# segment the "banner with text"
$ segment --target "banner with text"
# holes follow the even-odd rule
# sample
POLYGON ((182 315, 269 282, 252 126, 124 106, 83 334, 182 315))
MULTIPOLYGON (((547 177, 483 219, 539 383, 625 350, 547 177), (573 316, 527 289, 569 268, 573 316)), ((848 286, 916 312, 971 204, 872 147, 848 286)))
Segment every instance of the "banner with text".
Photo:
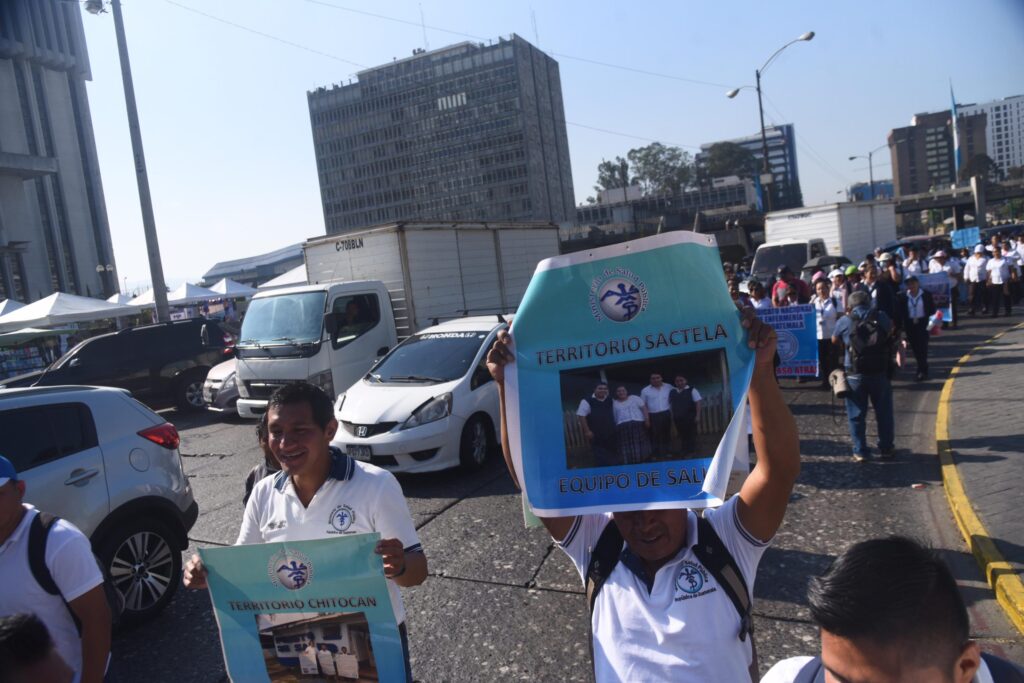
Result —
POLYGON ((921 289, 930 292, 937 310, 942 311, 942 320, 949 322, 952 320, 951 283, 948 275, 943 272, 936 273, 922 274, 917 276, 921 289))
POLYGON ((806 304, 785 307, 756 310, 758 317, 775 328, 778 339, 777 347, 780 363, 776 370, 777 377, 792 377, 817 376, 819 367, 816 312, 813 305, 806 304))
POLYGON ((381 557, 373 552, 380 534, 362 534, 331 539, 199 549, 208 573, 208 581, 229 677, 234 681, 292 681, 316 675, 324 680, 349 679, 397 682, 406 680, 402 644, 388 592, 381 557))
POLYGON ((605 511, 716 505, 723 498, 735 452, 746 447, 746 418, 742 406, 753 369, 753 352, 748 348, 739 313, 726 288, 714 237, 688 232, 675 232, 541 261, 511 327, 516 360, 507 373, 507 413, 511 451, 530 507, 541 517, 605 511))

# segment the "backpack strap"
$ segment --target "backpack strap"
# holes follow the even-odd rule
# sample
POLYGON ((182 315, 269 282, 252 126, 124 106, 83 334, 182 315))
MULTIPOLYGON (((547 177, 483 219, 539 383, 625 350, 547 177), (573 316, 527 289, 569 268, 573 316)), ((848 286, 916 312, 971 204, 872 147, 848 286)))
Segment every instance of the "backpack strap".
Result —
POLYGON ((698 539, 692 550, 702 564, 715 578, 733 604, 740 617, 741 625, 738 637, 744 642, 749 635, 752 654, 752 659, 749 669, 751 681, 758 681, 760 677, 757 651, 753 636, 754 631, 752 609, 752 603, 745 579, 731 554, 709 521, 701 515, 697 515, 698 539))
POLYGON ((601 589, 619 561, 624 544, 624 540, 614 520, 609 520, 592 551, 586 575, 586 592, 590 614, 593 615, 596 599, 601 589))
POLYGON ((54 580, 45 560, 46 545, 50 530, 59 518, 49 512, 38 512, 33 518, 30 523, 28 543, 28 557, 30 569, 33 577, 43 590, 52 595, 61 595, 60 590, 54 580))
POLYGON ((1005 660, 987 653, 982 653, 981 657, 987 666, 994 682, 997 683, 1024 683, 1024 670, 1005 660))
POLYGON ((822 663, 820 656, 815 656, 802 667, 794 678, 792 683, 825 683, 825 669, 822 663))

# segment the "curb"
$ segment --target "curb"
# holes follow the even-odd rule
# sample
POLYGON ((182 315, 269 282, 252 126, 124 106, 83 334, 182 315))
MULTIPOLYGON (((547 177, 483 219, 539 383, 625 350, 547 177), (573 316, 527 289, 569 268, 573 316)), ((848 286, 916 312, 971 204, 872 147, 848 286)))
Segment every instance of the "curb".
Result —
POLYGON ((953 515, 966 542, 983 572, 1001 607, 1018 631, 1024 634, 1024 583, 999 551, 966 495, 949 442, 949 405, 952 395, 954 381, 961 368, 969 361, 973 353, 1004 336, 1007 332, 1024 328, 1023 322, 995 335, 960 358, 952 369, 942 388, 937 409, 935 433, 945 493, 953 515))

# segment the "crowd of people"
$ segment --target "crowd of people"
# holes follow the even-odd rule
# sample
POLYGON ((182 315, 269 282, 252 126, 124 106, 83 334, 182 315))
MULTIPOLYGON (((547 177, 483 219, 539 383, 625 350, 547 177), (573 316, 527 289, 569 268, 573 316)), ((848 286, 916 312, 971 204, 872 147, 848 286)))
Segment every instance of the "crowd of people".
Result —
POLYGON ((643 463, 673 453, 683 458, 696 454, 698 424, 700 419, 702 398, 698 389, 691 386, 683 374, 675 374, 672 387, 665 383, 661 374, 651 373, 649 383, 638 394, 630 394, 625 385, 617 385, 612 395, 606 382, 598 382, 591 395, 581 400, 576 413, 581 430, 590 448, 596 466, 605 466, 643 463), (679 448, 673 447, 673 427, 679 442, 679 448))
MULTIPOLYGON (((684 508, 630 511, 540 519, 548 532, 576 567, 587 590, 595 677, 599 682, 633 680, 733 683, 758 679, 751 606, 758 563, 782 523, 801 466, 797 426, 775 376, 776 333, 752 311, 764 297, 763 287, 747 287, 750 301, 741 318, 755 359, 748 395, 752 437, 758 460, 736 496, 702 514, 684 508)), ((811 580, 807 597, 821 636, 820 656, 782 661, 765 676, 771 683, 803 680, 993 682, 1024 680, 1019 668, 981 652, 970 634, 964 602, 948 569, 935 554, 909 539, 891 538, 858 543, 839 555, 823 576, 811 580)), ((236 545, 330 538, 332 511, 342 504, 352 510, 350 532, 382 534, 374 552, 380 554, 405 655, 407 680, 412 681, 405 613, 399 588, 420 585, 427 577, 427 561, 399 483, 390 472, 350 458, 329 444, 338 427, 330 397, 319 388, 302 382, 283 386, 271 398, 258 434, 263 460, 252 474, 236 545)), ((49 518, 24 501, 26 487, 11 463, 0 456, 0 578, 5 587, 0 614, 0 681, 101 683, 109 660, 111 619, 101 574, 86 538, 71 523, 49 518), (54 590, 49 592, 30 561, 32 543, 45 543, 42 562, 54 590)), ((771 293, 773 303, 811 301, 820 313, 819 337, 843 351, 849 389, 847 405, 856 459, 868 458, 863 421, 869 398, 879 416, 880 452, 891 457, 894 443, 890 378, 893 330, 909 330, 928 317, 929 306, 915 280, 925 262, 911 253, 900 262, 881 254, 853 269, 815 277, 814 289, 783 271, 771 293)), ((639 397, 618 386, 611 407, 617 455, 624 458, 619 435, 630 441, 629 458, 643 453, 642 442, 665 444, 676 416, 672 393, 686 393, 686 377, 675 377, 671 388, 654 374, 639 397), (618 429, 627 422, 641 422, 645 431, 618 429)), ((513 481, 519 482, 505 424, 505 369, 513 360, 508 332, 500 332, 486 359, 500 395, 502 450, 513 481)), ((994 244, 984 272, 1001 294, 982 298, 989 309, 1009 305, 1020 281, 1018 265, 1011 266, 1001 244, 994 244)), ((612 434, 606 424, 598 431, 595 404, 608 400, 608 386, 600 383, 585 403, 591 411, 580 417, 592 440, 612 434)), ((191 589, 206 589, 206 571, 197 555, 185 565, 184 584, 191 589)), ((939 269, 951 262, 941 254, 930 255, 939 269)))

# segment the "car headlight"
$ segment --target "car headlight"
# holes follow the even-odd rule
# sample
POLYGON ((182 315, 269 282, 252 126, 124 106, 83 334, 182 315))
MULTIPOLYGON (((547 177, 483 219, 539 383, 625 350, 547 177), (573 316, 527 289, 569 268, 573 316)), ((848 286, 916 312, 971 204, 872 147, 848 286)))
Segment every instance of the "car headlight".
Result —
POLYGON ((419 426, 445 418, 451 414, 452 406, 452 393, 449 392, 431 399, 413 411, 412 415, 403 424, 401 429, 407 429, 419 426))
POLYGON ((232 372, 223 382, 221 386, 221 391, 228 389, 235 386, 237 374, 232 372))
MULTIPOLYGON (((248 388, 246 382, 242 381, 241 382, 237 382, 239 397, 245 399, 249 398, 249 393, 248 388)), ((237 372, 236 377, 237 379, 237 372)))
POLYGON ((332 371, 329 369, 322 372, 317 373, 309 378, 310 383, 321 388, 328 396, 335 396, 333 384, 332 371))

